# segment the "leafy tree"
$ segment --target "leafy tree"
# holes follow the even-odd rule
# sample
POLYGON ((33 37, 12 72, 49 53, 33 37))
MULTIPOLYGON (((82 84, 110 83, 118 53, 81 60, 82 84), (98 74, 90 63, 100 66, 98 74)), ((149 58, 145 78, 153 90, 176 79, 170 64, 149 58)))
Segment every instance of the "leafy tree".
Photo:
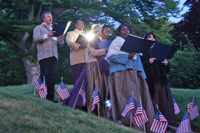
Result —
POLYGON ((172 25, 173 26, 173 30, 171 30, 172 37, 176 40, 175 43, 180 44, 183 50, 184 46, 188 45, 191 43, 194 45, 197 50, 200 46, 200 18, 200 1, 198 0, 187 0, 184 4, 184 5, 189 7, 190 8, 188 12, 185 13, 181 21, 172 25))
MULTIPOLYGON (((188 50, 183 50, 185 51, 178 51, 175 55, 175 57, 170 60, 171 64, 172 64, 170 72, 168 76, 168 79, 170 83, 170 85, 176 88, 188 88, 195 89, 200 87, 200 81, 199 83, 200 78, 200 74, 199 76, 200 70, 200 62, 199 64, 200 53, 192 51, 188 52, 188 50)), ((186 46, 189 47, 191 47, 191 45, 186 46)))
MULTIPOLYGON (((16 46, 13 49, 19 52, 17 56, 22 55, 18 58, 22 59, 23 63, 25 67, 27 79, 27 83, 33 83, 37 78, 39 74, 39 66, 36 58, 36 54, 35 43, 33 42, 32 35, 33 30, 36 25, 40 24, 40 15, 45 11, 51 11, 54 19, 54 23, 58 22, 62 24, 66 24, 67 20, 72 20, 81 19, 85 20, 90 19, 90 17, 94 16, 94 11, 90 11, 90 16, 83 18, 81 17, 85 15, 81 15, 78 8, 85 7, 89 3, 85 1, 61 0, 56 0, 58 1, 53 0, 49 1, 45 0, 10 0, 12 1, 1 0, 0 3, 0 38, 4 41, 6 45, 12 45, 16 46)), ((87 14, 84 11, 83 14, 87 14)), ((90 6, 87 7, 90 8, 90 6)))
MULTIPOLYGON (((72 20, 73 22, 78 19, 82 19, 86 23, 85 30, 89 30, 91 24, 96 23, 106 23, 113 26, 117 20, 120 24, 121 23, 127 22, 133 29, 135 35, 143 36, 145 33, 153 30, 156 34, 160 40, 164 39, 164 42, 169 42, 167 34, 163 36, 164 32, 168 30, 168 26, 167 19, 171 16, 175 16, 179 13, 179 9, 177 8, 178 2, 174 0, 157 0, 153 1, 145 0, 138 1, 138 0, 77 0, 12 0, 9 1, 5 0, 0 0, 0 38, 2 44, 9 45, 13 45, 12 50, 17 51, 17 53, 9 53, 17 58, 12 58, 12 63, 17 59, 17 61, 22 60, 25 67, 27 79, 27 83, 33 83, 37 78, 39 74, 39 66, 36 57, 36 53, 35 44, 32 38, 32 31, 36 25, 40 24, 40 15, 45 11, 51 11, 54 19, 53 23, 57 22, 61 24, 66 24, 67 20, 72 20), (159 33, 163 32, 162 35, 159 33)), ((61 77, 65 73, 70 76, 69 53, 69 48, 65 45, 63 49, 59 49, 60 58, 59 65, 59 73, 61 77)), ((67 82, 71 82, 66 75, 67 82)), ((73 30, 73 26, 71 26, 69 30, 73 30)), ((9 67, 9 64, 5 65, 9 67)))
POLYGON ((163 0, 156 0, 152 1, 146 0, 139 0, 141 1, 135 0, 117 0, 119 1, 113 0, 103 0, 103 2, 105 3, 101 4, 102 9, 104 9, 103 12, 107 15, 113 18, 114 18, 114 20, 119 22, 122 23, 126 22, 127 23, 134 29, 134 34, 139 35, 146 33, 146 31, 138 27, 138 25, 142 22, 144 22, 146 24, 152 26, 150 27, 156 26, 150 23, 154 21, 154 20, 158 20, 163 18, 167 19, 171 16, 175 16, 179 15, 180 9, 178 9, 177 4, 178 6, 179 2, 174 0, 167 0, 169 1, 163 0))

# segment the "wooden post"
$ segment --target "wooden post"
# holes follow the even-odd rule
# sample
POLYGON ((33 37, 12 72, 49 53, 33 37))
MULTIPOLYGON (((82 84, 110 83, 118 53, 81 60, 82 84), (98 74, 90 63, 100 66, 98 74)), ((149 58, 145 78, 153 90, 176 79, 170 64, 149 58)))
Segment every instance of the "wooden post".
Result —
POLYGON ((60 98, 59 96, 58 103, 59 105, 60 102, 60 98))
POLYGON ((144 133, 146 133, 145 123, 144 119, 143 106, 141 99, 141 95, 139 95, 139 97, 141 105, 142 113, 143 125, 144 129, 144 133))
MULTIPOLYGON (((79 94, 80 90, 79 91, 78 93, 74 104, 73 107, 74 108, 78 99, 79 94)), ((81 89, 84 83, 85 79, 84 79, 82 83, 81 88, 79 89, 81 89)))
MULTIPOLYGON (((44 85, 46 88, 45 76, 43 76, 44 84, 44 85)), ((46 97, 45 95, 45 99, 46 101, 46 97)), ((45 88, 43 89, 45 90, 45 88)), ((46 91, 47 91, 47 90, 46 89, 46 91)))
MULTIPOLYGON (((99 105, 97 105, 98 107, 98 115, 100 118, 100 109, 99 105)), ((99 102, 99 104, 100 104, 100 103, 99 102)))
MULTIPOLYGON (((130 122, 130 128, 132 128, 132 120, 133 116, 132 115, 133 111, 131 109, 131 113, 130 122)), ((132 92, 132 98, 133 96, 133 90, 132 92)))
MULTIPOLYGON (((90 89, 91 89, 91 86, 93 86, 93 82, 88 82, 88 83, 91 83, 90 85, 88 84, 88 92, 89 92, 88 96, 91 96, 90 101, 89 101, 90 103, 89 103, 88 112, 91 112, 91 106, 92 106, 92 94, 93 94, 93 90, 92 93, 91 93, 90 89), (90 87, 90 88, 89 87, 90 87), (90 91, 90 92, 89 91, 90 91)), ((89 72, 91 72, 91 64, 90 63, 87 64, 89 65, 89 72)), ((92 78, 89 80, 94 79, 94 75, 89 73, 92 76, 90 78, 92 78)), ((89 99, 88 97, 87 99, 89 99)))
POLYGON ((35 96, 36 87, 35 87, 33 96, 35 96))

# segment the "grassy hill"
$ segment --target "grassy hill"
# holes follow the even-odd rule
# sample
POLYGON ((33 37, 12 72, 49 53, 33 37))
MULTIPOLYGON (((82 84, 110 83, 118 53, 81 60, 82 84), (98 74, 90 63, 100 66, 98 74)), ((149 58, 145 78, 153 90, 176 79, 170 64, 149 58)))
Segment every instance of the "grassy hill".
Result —
MULTIPOLYGON (((16 86, 0 87, 0 132, 25 132, 29 133, 34 132, 54 133, 75 132, 95 132, 99 133, 116 132, 122 132, 126 133, 133 132, 137 132, 139 131, 120 125, 116 124, 109 120, 105 118, 100 118, 91 114, 75 109, 68 108, 68 107, 53 103, 46 100, 41 100, 36 92, 36 96, 33 96, 34 89, 34 85, 24 85, 20 86, 16 86)), ((176 118, 177 121, 181 121, 185 112, 185 109, 187 105, 192 98, 195 91, 197 103, 200 103, 200 90, 178 89, 172 89, 172 92, 182 112, 178 114, 176 118)), ((200 115, 191 122, 193 131, 200 131, 200 115)), ((67 85, 69 90, 74 86, 67 85)), ((55 98, 58 98, 57 93, 55 98)))
MULTIPOLYGON (((0 87, 0 133, 9 133, 18 132, 22 133, 25 132, 30 133, 34 132, 53 133, 73 133, 78 132, 89 133, 94 132, 98 133, 117 132, 132 133, 137 131, 133 129, 120 125, 114 123, 105 118, 100 118, 91 114, 81 111, 77 109, 73 109, 57 104, 44 100, 39 99, 37 92, 35 97, 33 95, 34 89, 34 85, 23 85, 21 86, 16 86, 0 87)), ((66 87, 70 88, 73 86, 68 86, 66 87)))

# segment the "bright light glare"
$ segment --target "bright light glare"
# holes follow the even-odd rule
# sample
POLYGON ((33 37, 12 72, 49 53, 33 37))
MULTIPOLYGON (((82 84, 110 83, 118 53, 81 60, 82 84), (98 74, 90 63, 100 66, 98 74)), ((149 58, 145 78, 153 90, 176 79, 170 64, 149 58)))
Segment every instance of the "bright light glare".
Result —
POLYGON ((112 104, 111 100, 106 100, 105 102, 104 100, 105 107, 110 107, 112 104))
POLYGON ((87 32, 86 35, 86 37, 89 41, 93 39, 95 35, 96 34, 94 34, 91 32, 87 32))

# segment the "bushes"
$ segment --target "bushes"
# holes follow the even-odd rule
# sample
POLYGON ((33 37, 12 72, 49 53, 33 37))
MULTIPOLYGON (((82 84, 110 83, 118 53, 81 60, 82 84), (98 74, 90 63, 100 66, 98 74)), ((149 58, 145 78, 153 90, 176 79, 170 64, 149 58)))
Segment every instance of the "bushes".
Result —
POLYGON ((169 60, 171 63, 171 69, 168 75, 168 79, 170 84, 170 86, 177 88, 189 88, 194 89, 200 87, 200 53, 194 52, 190 52, 178 51, 175 55, 171 60, 169 60))

